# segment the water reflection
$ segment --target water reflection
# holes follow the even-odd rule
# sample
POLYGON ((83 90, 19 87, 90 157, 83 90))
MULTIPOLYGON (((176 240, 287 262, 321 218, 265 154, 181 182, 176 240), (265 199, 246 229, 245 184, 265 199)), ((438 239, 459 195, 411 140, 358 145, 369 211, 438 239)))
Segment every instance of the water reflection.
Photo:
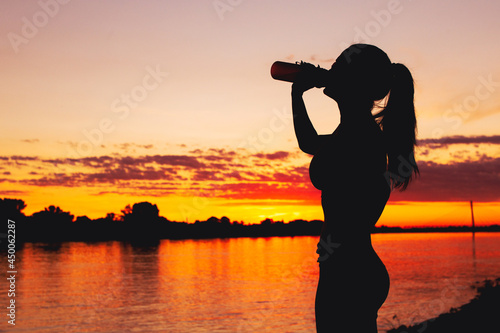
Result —
POLYGON ((477 269, 476 249, 475 233, 473 230, 472 235, 472 260, 474 273, 476 273, 477 269))
MULTIPOLYGON (((19 251, 19 319, 18 330, 45 332, 120 332, 134 330, 168 332, 197 332, 216 331, 223 333, 242 332, 314 332, 314 297, 318 276, 316 247, 317 237, 280 237, 200 240, 165 240, 157 244, 135 244, 116 242, 93 243, 27 244, 19 251)), ((397 325, 394 315, 404 324, 404 320, 426 319, 436 312, 466 302, 474 293, 468 286, 487 277, 500 277, 500 235, 476 233, 472 239, 470 234, 378 234, 373 236, 374 246, 390 272, 393 282, 388 300, 379 313, 381 327, 380 331, 397 325), (447 298, 442 300, 443 290, 447 298)))

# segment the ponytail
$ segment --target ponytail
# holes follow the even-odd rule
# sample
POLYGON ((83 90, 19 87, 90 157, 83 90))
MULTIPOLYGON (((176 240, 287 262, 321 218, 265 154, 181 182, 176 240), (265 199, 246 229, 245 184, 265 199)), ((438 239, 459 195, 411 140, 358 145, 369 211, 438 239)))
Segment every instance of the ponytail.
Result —
POLYGON ((386 177, 390 183, 392 188, 397 188, 401 191, 405 190, 412 179, 419 174, 419 170, 414 158, 414 147, 416 144, 416 121, 414 103, 414 83, 411 73, 405 65, 397 63, 391 64, 392 78, 391 87, 388 100, 384 109, 374 117, 383 117, 378 121, 383 131, 386 142, 388 161, 388 166, 386 177))

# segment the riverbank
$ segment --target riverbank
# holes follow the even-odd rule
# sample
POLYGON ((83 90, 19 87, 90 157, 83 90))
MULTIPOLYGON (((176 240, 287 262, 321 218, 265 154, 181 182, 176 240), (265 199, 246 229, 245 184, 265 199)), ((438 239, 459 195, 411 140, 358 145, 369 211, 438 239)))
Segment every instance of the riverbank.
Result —
POLYGON ((426 333, 460 332, 479 333, 493 332, 497 331, 500 326, 500 277, 493 281, 484 281, 477 289, 478 293, 476 297, 468 303, 458 308, 453 308, 447 313, 410 327, 402 326, 398 328, 389 330, 387 333, 426 333))

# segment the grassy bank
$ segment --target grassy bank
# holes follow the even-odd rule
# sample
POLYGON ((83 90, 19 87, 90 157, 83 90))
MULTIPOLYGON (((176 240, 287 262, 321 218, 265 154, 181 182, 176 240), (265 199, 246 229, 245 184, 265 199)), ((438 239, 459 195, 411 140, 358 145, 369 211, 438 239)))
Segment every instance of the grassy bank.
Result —
POLYGON ((440 333, 451 332, 455 333, 460 332, 481 333, 500 332, 500 277, 494 281, 484 281, 477 289, 478 293, 476 297, 468 303, 458 308, 452 308, 450 312, 409 327, 404 326, 394 329, 389 330, 388 333, 440 333))

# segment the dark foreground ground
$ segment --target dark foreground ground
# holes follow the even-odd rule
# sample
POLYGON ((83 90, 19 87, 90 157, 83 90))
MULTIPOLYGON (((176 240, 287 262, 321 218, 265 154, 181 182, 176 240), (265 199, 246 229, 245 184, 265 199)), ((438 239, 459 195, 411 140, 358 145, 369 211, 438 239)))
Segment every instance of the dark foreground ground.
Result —
POLYGON ((388 333, 455 333, 459 332, 482 333, 486 333, 500 332, 500 277, 494 281, 485 281, 481 286, 477 288, 478 294, 471 302, 458 308, 452 308, 449 313, 443 314, 436 318, 431 319, 419 324, 408 327, 402 326, 396 329, 389 330, 388 333))

